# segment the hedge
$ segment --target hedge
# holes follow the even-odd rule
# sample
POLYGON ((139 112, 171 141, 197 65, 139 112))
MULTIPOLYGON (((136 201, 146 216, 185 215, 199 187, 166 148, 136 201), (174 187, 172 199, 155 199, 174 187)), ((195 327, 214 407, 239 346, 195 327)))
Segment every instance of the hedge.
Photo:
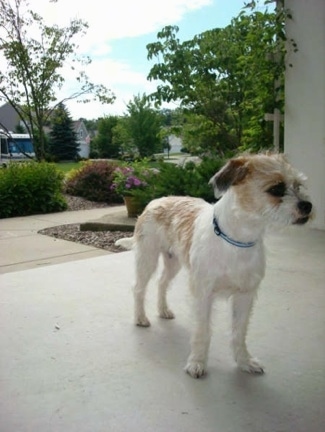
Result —
POLYGON ((67 208, 67 204, 62 194, 64 174, 58 170, 54 164, 30 162, 14 162, 0 169, 0 218, 4 218, 62 211, 67 208))

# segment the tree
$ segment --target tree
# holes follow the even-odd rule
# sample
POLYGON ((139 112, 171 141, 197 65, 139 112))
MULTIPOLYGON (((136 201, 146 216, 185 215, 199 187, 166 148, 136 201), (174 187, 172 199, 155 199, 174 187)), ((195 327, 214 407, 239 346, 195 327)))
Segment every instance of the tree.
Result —
POLYGON ((113 134, 112 141, 114 145, 120 149, 120 153, 125 156, 130 155, 138 151, 137 150, 134 144, 129 130, 128 117, 124 116, 118 119, 118 123, 113 129, 113 134))
POLYGON ((58 107, 54 111, 52 119, 52 128, 50 133, 49 150, 50 155, 54 156, 58 160, 74 160, 78 155, 79 146, 77 142, 77 137, 73 125, 73 121, 69 113, 64 104, 60 103, 58 107))
POLYGON ((236 147, 236 141, 234 137, 226 133, 223 138, 222 134, 223 131, 219 129, 217 125, 207 117, 203 115, 192 113, 184 113, 184 121, 181 134, 183 147, 187 149, 187 151, 194 155, 207 156, 218 154, 219 157, 226 157, 228 152, 233 151, 236 147))
MULTIPOLYGON (((44 23, 43 18, 31 10, 26 10, 28 0, 0 0, 0 50, 6 67, 0 70, 0 99, 10 103, 21 119, 27 131, 31 135, 36 156, 39 161, 45 158, 45 139, 44 127, 54 108, 61 102, 87 95, 90 95, 104 103, 112 103, 114 95, 102 85, 95 85, 89 81, 87 76, 82 68, 90 63, 90 59, 78 57, 75 53, 77 46, 74 40, 77 35, 84 34, 88 25, 80 19, 72 19, 68 27, 48 26, 44 23), (68 60, 80 86, 80 90, 59 102, 56 91, 62 88, 64 81, 62 73, 62 67, 67 65, 68 60), (82 69, 77 71, 78 64, 82 69)), ((84 98, 82 102, 88 102, 89 99, 84 98)))
POLYGON ((127 127, 128 134, 132 141, 133 146, 137 148, 141 157, 149 156, 158 151, 162 151, 162 145, 160 136, 161 120, 160 114, 151 107, 146 95, 136 95, 134 99, 127 104, 126 129, 127 127))
POLYGON ((270 146, 271 142, 270 126, 264 120, 264 113, 273 111, 274 107, 283 108, 284 54, 284 47, 278 44, 274 34, 281 34, 284 23, 283 16, 279 17, 276 13, 262 12, 255 11, 249 14, 243 11, 224 29, 216 28, 195 36, 191 41, 182 42, 177 38, 178 26, 167 26, 158 33, 158 41, 147 46, 149 60, 155 59, 159 60, 150 70, 148 79, 162 81, 150 98, 159 106, 164 101, 180 101, 182 107, 187 111, 203 117, 211 123, 210 132, 214 130, 215 149, 229 150, 241 147, 257 148, 270 146), (274 82, 278 82, 278 87, 274 88, 274 82), (277 54, 277 61, 273 60, 277 54))
POLYGON ((120 146, 117 142, 113 140, 113 133, 114 129, 118 122, 118 116, 109 116, 104 118, 99 119, 97 127, 98 133, 94 139, 93 142, 94 147, 98 152, 99 157, 104 158, 115 158, 119 156, 120 152, 120 146))

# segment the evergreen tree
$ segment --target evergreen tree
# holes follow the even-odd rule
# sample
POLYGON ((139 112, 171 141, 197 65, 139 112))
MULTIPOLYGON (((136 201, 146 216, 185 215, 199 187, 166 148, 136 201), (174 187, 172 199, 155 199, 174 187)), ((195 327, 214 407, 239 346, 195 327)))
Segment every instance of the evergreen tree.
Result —
POLYGON ((78 156, 79 146, 77 142, 77 137, 73 125, 73 121, 67 109, 64 104, 60 103, 55 111, 53 115, 52 122, 52 128, 50 133, 49 152, 54 157, 58 160, 73 160, 78 156))

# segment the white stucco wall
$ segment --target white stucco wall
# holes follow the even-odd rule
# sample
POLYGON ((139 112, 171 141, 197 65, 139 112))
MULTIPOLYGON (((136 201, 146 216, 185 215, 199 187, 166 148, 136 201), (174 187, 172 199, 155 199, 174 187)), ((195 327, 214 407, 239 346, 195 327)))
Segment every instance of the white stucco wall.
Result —
POLYGON ((293 19, 289 19, 287 23, 287 30, 288 38, 293 38, 298 45, 298 53, 288 53, 288 63, 292 63, 293 67, 287 67, 286 76, 285 138, 285 152, 288 156, 290 161, 308 176, 308 189, 316 211, 314 220, 312 224, 315 228, 325 229, 325 0, 286 0, 285 5, 292 11, 293 19))

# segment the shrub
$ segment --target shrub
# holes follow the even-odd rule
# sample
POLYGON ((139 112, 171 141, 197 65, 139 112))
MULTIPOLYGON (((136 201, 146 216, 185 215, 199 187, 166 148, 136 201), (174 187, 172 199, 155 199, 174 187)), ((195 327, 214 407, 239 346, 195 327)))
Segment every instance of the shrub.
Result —
POLYGON ((183 166, 180 166, 169 163, 161 163, 159 169, 159 174, 155 176, 148 181, 148 186, 146 189, 136 191, 132 194, 140 199, 143 204, 147 204, 151 200, 159 197, 172 195, 181 196, 187 196, 198 197, 212 203, 215 200, 212 187, 208 183, 210 179, 222 166, 224 161, 220 159, 204 159, 201 163, 197 165, 192 162, 189 162, 183 166))
MULTIPOLYGON (((208 183, 211 178, 215 173, 221 169, 225 162, 223 159, 215 158, 204 158, 200 164, 194 166, 192 169, 195 175, 194 182, 190 180, 190 184, 186 191, 190 195, 202 198, 209 202, 214 202, 215 200, 213 189, 208 183)), ((188 170, 192 170, 188 163, 184 168, 188 170)))
POLYGON ((121 199, 110 186, 112 186, 113 174, 116 167, 116 163, 100 160, 98 161, 89 161, 82 164, 81 168, 74 170, 72 170, 68 173, 65 187, 68 194, 85 198, 92 201, 112 203, 115 202, 121 202, 121 199))
POLYGON ((54 164, 29 162, 24 163, 12 163, 6 168, 0 170, 0 218, 55 212, 64 210, 68 207, 62 194, 62 190, 64 174, 59 171, 54 164))
POLYGON ((89 159, 97 159, 99 158, 99 154, 98 150, 94 149, 91 149, 89 155, 89 159))

